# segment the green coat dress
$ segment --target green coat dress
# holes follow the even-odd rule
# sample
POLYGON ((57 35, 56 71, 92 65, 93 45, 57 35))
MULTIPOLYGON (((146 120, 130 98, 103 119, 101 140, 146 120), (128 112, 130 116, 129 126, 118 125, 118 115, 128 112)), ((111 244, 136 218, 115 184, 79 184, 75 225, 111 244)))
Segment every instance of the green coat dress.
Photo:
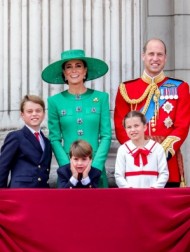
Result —
POLYGON ((59 166, 63 166, 70 163, 69 156, 69 150, 72 143, 76 140, 82 139, 90 143, 93 149, 93 159, 92 166, 102 171, 102 175, 100 181, 100 187, 107 187, 108 185, 105 169, 105 163, 109 150, 111 142, 111 127, 109 105, 109 98, 107 93, 89 89, 82 95, 76 95, 70 94, 67 90, 48 98, 48 118, 49 138, 51 142, 54 154, 59 166))

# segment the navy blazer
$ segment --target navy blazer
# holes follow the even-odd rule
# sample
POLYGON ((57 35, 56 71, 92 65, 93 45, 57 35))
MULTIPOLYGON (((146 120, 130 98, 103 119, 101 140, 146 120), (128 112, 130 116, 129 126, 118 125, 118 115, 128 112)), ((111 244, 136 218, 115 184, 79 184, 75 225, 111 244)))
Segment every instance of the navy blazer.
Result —
POLYGON ((63 166, 62 166, 58 168, 57 172, 58 176, 58 188, 97 188, 99 183, 99 180, 101 175, 101 171, 95 168, 91 167, 91 169, 89 173, 90 183, 86 185, 83 185, 80 180, 75 187, 70 181, 71 176, 72 178, 72 173, 70 168, 70 164, 68 164, 63 166))
POLYGON ((8 187, 15 188, 48 188, 50 184, 48 184, 52 154, 52 150, 50 142, 44 135, 42 132, 40 132, 44 140, 45 148, 43 152, 40 144, 31 131, 25 126, 22 129, 8 133, 6 137, 3 145, 1 149, 0 160, 0 188, 4 188, 8 187), (8 181, 9 171, 11 172, 10 177, 10 181, 8 185, 8 181))

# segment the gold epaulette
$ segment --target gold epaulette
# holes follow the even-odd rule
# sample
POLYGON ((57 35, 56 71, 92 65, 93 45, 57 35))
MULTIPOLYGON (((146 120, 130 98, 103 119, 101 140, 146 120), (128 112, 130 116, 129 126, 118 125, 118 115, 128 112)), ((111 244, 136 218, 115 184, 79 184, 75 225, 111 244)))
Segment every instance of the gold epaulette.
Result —
POLYGON ((168 136, 161 144, 163 147, 166 153, 167 156, 169 151, 172 155, 173 157, 175 154, 175 152, 173 147, 174 143, 180 141, 180 138, 175 136, 168 136))

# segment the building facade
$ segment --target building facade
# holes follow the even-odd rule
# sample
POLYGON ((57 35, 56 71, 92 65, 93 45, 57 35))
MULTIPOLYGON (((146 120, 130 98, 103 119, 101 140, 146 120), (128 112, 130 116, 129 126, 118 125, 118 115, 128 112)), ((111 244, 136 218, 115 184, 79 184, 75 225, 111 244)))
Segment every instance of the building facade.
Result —
MULTIPOLYGON (((41 80, 41 70, 50 63, 59 59, 62 51, 70 49, 84 49, 87 56, 91 56, 105 60, 109 66, 109 71, 105 77, 85 84, 89 87, 108 92, 110 96, 110 110, 112 117, 112 145, 106 166, 110 183, 112 185, 115 154, 119 145, 115 137, 113 119, 114 102, 117 89, 120 82, 139 77, 143 68, 141 57, 142 48, 145 41, 150 38, 157 37, 166 42, 168 58, 165 70, 166 74, 172 77, 185 80, 190 84, 190 35, 188 27, 190 22, 190 2, 186 0, 116 0, 0 0, 0 92, 1 96, 0 103, 0 147, 4 138, 9 131, 21 127, 22 123, 19 112, 20 99, 26 94, 38 94, 47 102, 47 97, 67 88, 66 85, 48 85, 41 80)), ((182 147, 184 158, 186 182, 190 185, 190 158, 188 154, 190 147, 190 138, 189 135, 182 147)), ((51 178, 53 186, 56 175, 55 170, 57 166, 55 160, 52 165, 54 167, 51 178)), ((47 118, 42 126, 48 135, 47 123, 47 118)))

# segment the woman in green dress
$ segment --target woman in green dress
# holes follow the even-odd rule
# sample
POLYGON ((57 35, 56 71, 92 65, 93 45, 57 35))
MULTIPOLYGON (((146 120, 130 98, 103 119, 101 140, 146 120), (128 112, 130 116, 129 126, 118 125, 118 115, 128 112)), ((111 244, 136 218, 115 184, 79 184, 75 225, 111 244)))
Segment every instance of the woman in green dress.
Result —
POLYGON ((109 98, 108 93, 95 90, 85 87, 85 81, 94 80, 106 74, 108 70, 107 64, 102 60, 90 57, 86 57, 84 50, 71 50, 62 52, 61 56, 61 60, 55 62, 46 67, 42 72, 42 79, 51 84, 68 84, 68 89, 62 92, 48 98, 48 118, 49 138, 51 142, 54 154, 59 166, 63 166, 69 164, 69 150, 72 143, 80 138, 90 143, 93 149, 93 157, 92 166, 102 171, 99 187, 108 187, 108 183, 105 168, 105 163, 109 150, 111 142, 111 128, 109 104, 109 98))

